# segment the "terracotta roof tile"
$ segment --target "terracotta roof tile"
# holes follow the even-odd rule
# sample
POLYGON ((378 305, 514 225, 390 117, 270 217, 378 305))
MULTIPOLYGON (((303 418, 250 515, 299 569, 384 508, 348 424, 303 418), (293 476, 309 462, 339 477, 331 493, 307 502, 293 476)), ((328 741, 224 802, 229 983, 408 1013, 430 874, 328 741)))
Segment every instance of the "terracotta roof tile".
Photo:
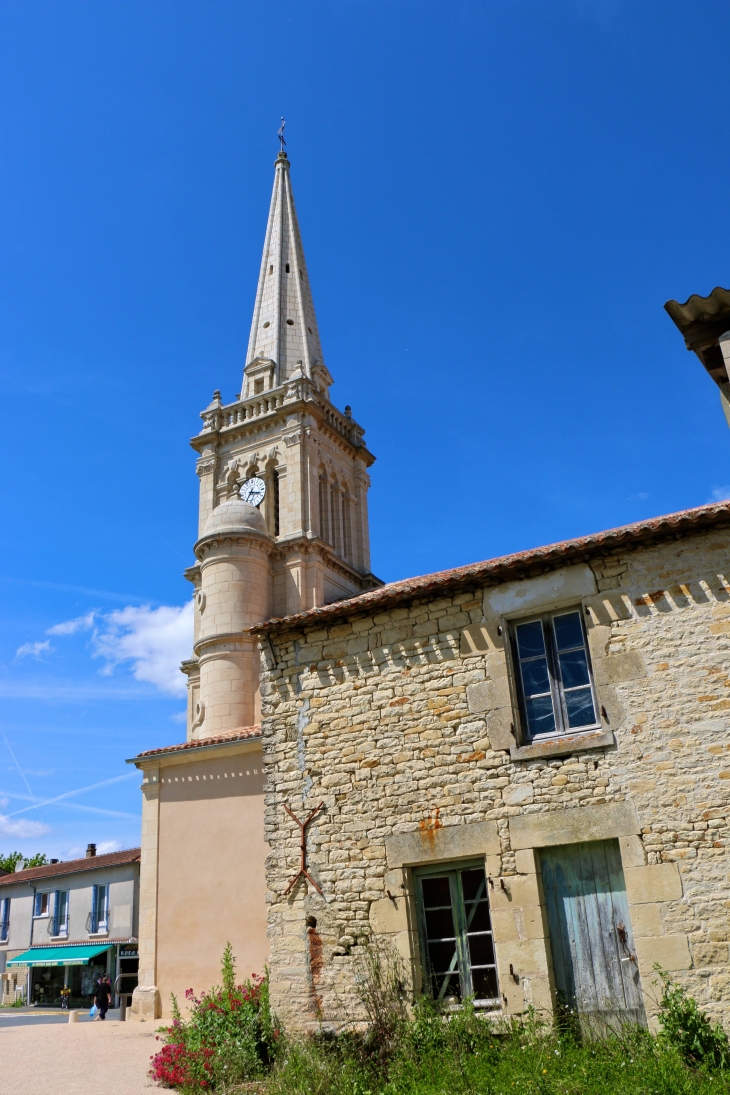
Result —
POLYGON ((197 739, 166 747, 145 751, 132 758, 130 762, 143 758, 185 751, 211 747, 220 744, 224 744, 236 741, 260 737, 261 733, 261 727, 257 725, 219 735, 197 739))
POLYGON ((391 583, 351 598, 295 614, 262 622, 249 629, 253 633, 279 632, 308 627, 356 614, 383 610, 422 596, 450 594, 477 584, 495 584, 523 577, 536 570, 548 570, 610 550, 657 539, 684 535, 730 522, 730 501, 724 501, 671 514, 453 569, 391 583))
POLYGON ((49 864, 0 876, 0 886, 17 882, 29 882, 96 869, 138 862, 140 858, 140 847, 96 856, 49 864))

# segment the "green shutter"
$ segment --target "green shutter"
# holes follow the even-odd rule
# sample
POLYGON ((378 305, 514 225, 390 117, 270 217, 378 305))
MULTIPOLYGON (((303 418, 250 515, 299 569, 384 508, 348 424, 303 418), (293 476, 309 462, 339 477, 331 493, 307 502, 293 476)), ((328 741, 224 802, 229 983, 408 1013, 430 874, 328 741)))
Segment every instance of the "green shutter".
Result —
POLYGON ((98 893, 99 887, 96 885, 92 885, 92 904, 90 920, 90 926, 89 930, 91 934, 95 934, 98 930, 98 893))

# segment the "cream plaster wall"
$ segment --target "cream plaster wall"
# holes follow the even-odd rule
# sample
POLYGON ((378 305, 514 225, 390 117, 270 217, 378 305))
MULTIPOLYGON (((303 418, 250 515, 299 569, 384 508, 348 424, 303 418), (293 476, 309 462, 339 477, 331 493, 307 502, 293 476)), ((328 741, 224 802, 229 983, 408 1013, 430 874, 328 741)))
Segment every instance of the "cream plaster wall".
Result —
POLYGON ((171 1015, 171 992, 185 1007, 185 990, 192 987, 197 995, 220 981, 221 958, 226 942, 231 941, 240 979, 262 973, 267 959, 264 861, 268 850, 263 837, 263 767, 260 749, 243 753, 228 749, 223 757, 207 750, 191 762, 164 765, 160 771, 159 796, 159 864, 157 882, 157 934, 156 979, 163 1016, 171 1015))

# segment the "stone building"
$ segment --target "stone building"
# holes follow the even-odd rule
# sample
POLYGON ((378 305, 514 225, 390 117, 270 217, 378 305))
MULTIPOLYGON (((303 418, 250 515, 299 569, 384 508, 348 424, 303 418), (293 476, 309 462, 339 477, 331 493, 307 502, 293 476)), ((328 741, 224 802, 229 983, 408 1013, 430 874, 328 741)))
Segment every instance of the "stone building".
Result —
POLYGON ((468 995, 497 1015, 552 1008, 561 1000, 603 1023, 616 1011, 642 1022, 655 1010, 652 967, 656 962, 683 981, 713 1014, 730 1021, 729 931, 730 887, 725 841, 730 797, 730 502, 712 505, 454 570, 384 586, 370 573, 366 496, 370 456, 359 425, 332 406, 291 193, 287 158, 279 156, 241 397, 225 405, 216 393, 194 442, 201 480, 199 537, 189 572, 196 598, 194 657, 183 665, 189 684, 187 741, 133 758, 143 774, 139 981, 132 1012, 139 1016, 169 1014, 170 994, 215 983, 223 947, 230 939, 242 974, 270 965, 273 1005, 292 1027, 357 1019, 357 958, 366 940, 388 939, 399 952, 410 991, 432 993, 453 1005, 468 995))
POLYGON ((267 874, 273 1005, 295 1025, 355 1016, 353 957, 361 940, 388 935, 401 953, 413 988, 456 999, 470 992, 488 1009, 521 1013, 528 1005, 551 1010, 559 996, 587 1013, 618 1009, 642 1020, 655 1008, 652 967, 658 961, 719 1018, 730 1019, 729 927, 730 883, 726 845, 730 790, 730 503, 721 503, 446 572, 400 582, 343 602, 263 624, 263 744, 269 788, 266 801, 267 874), (298 867, 298 831, 284 807, 303 817, 322 803, 308 830, 308 869, 321 894, 303 878, 288 889, 298 867))

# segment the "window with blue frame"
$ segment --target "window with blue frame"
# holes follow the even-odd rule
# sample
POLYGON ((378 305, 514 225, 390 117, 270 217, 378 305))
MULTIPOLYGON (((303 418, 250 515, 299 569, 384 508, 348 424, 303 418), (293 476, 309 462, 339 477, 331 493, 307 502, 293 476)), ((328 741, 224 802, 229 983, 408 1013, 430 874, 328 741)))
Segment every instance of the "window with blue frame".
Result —
POLYGON ((87 930, 92 934, 104 932, 108 931, 109 909, 109 885, 94 885, 92 888, 92 906, 87 923, 87 930))
POLYGON ((0 900, 0 942, 7 942, 9 937, 10 909, 11 898, 7 897, 0 900))
POLYGON ((575 733, 596 728, 600 724, 583 617, 580 608, 545 614, 535 618, 514 622, 511 626, 511 637, 523 727, 523 737, 530 740, 575 733))
POLYGON ((69 910, 68 891, 56 891, 54 895, 53 914, 49 930, 50 934, 56 937, 68 935, 68 914, 69 910))
POLYGON ((50 910, 50 892, 36 892, 34 904, 34 917, 44 917, 49 916, 50 910))

